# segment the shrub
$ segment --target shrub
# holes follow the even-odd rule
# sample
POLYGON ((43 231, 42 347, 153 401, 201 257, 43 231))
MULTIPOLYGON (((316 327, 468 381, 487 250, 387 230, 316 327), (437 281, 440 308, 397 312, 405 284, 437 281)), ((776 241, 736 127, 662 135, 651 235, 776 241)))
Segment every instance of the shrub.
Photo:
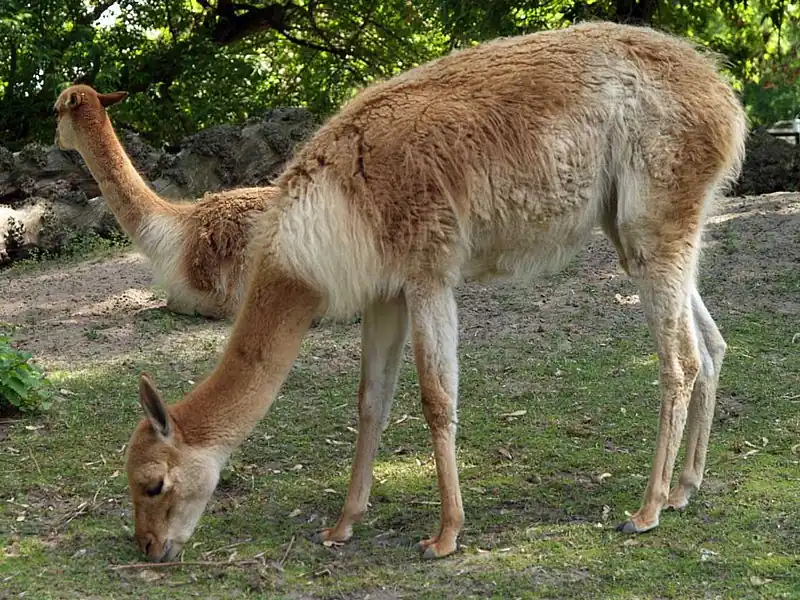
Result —
POLYGON ((0 412, 36 412, 49 409, 52 393, 51 384, 39 366, 29 362, 32 356, 30 353, 12 347, 10 335, 13 330, 8 324, 0 324, 0 412))

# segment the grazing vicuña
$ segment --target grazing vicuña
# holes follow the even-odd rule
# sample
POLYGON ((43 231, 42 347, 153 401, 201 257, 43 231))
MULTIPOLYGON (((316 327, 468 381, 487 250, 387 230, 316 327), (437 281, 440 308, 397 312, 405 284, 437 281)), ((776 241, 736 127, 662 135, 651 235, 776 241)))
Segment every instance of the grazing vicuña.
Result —
POLYGON ((176 405, 166 406, 147 376, 141 378, 141 400, 146 416, 136 428, 128 447, 127 466, 138 544, 152 561, 174 557, 195 529, 226 459, 265 414, 298 354, 302 338, 316 314, 344 317, 362 310, 363 347, 356 457, 343 510, 335 526, 320 533, 321 540, 346 541, 369 503, 373 459, 388 418, 405 341, 410 332, 425 417, 432 437, 441 498, 439 532, 420 543, 426 558, 452 554, 464 520, 456 460, 458 373, 455 285, 474 277, 524 277, 563 265, 600 225, 616 247, 622 266, 636 282, 659 357, 662 406, 654 459, 642 506, 620 529, 637 533, 657 526, 664 506, 684 507, 702 480, 717 383, 726 345, 696 290, 696 272, 703 224, 713 197, 739 172, 748 123, 734 92, 719 75, 714 60, 682 40, 648 29, 594 22, 560 30, 500 40, 459 51, 364 90, 325 124, 294 158, 277 182, 282 191, 258 224, 249 286, 224 354, 212 374, 176 405), (684 469, 670 494, 669 486, 687 415, 689 421, 684 469))

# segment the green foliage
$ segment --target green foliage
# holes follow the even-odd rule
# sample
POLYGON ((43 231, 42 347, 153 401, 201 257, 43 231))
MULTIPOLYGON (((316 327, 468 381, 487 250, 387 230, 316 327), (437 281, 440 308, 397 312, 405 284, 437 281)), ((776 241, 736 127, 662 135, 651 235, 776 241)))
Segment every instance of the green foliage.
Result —
POLYGON ((333 112, 359 88, 457 48, 495 37, 566 26, 579 20, 599 19, 650 24, 688 37, 725 55, 733 78, 757 124, 791 116, 799 111, 797 81, 800 71, 800 2, 785 0, 557 0, 490 0, 482 3, 465 0, 353 0, 349 2, 294 0, 272 4, 267 0, 236 2, 227 0, 7 0, 0 4, 0 141, 16 149, 31 140, 52 140, 54 124, 49 111, 59 91, 72 82, 88 82, 103 90, 125 89, 133 95, 115 110, 116 122, 143 134, 153 143, 174 143, 183 136, 213 124, 237 121, 279 105, 301 105, 324 117, 333 112))
POLYGON ((60 233, 68 238, 65 242, 53 249, 32 248, 28 253, 27 258, 14 262, 15 268, 24 268, 29 265, 36 264, 58 258, 67 259, 84 259, 88 256, 100 255, 121 248, 131 246, 131 240, 122 232, 115 230, 107 234, 102 235, 93 231, 86 231, 77 233, 69 231, 60 233))
POLYGON ((38 366, 29 362, 32 357, 30 353, 14 348, 11 344, 11 327, 7 324, 0 324, 0 412, 34 412, 42 410, 47 410, 50 406, 51 392, 49 380, 38 366))
MULTIPOLYGON (((80 257, 84 258, 88 255, 101 253, 120 248, 130 246, 130 239, 123 233, 117 230, 115 230, 110 233, 102 236, 94 231, 88 231, 73 235, 64 246, 59 249, 58 256, 70 258, 73 257, 80 257)), ((46 257, 40 257, 41 260, 54 257, 52 253, 46 257)))

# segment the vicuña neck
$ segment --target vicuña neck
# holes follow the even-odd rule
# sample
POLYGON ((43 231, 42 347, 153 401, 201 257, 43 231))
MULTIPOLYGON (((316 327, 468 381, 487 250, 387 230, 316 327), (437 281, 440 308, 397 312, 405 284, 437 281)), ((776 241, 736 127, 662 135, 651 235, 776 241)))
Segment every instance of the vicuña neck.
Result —
POLYGON ((244 440, 263 417, 278 393, 299 352, 302 339, 309 328, 319 304, 319 295, 300 282, 281 275, 270 274, 263 263, 253 265, 259 279, 252 281, 248 295, 239 313, 223 356, 210 376, 193 390, 185 400, 175 405, 171 411, 186 441, 193 445, 211 447, 228 455, 244 440))
POLYGON ((79 151, 100 188, 104 197, 122 228, 134 241, 138 241, 138 232, 144 217, 156 213, 173 213, 176 209, 150 189, 131 162, 116 135, 109 121, 101 125, 99 132, 88 135, 79 151))

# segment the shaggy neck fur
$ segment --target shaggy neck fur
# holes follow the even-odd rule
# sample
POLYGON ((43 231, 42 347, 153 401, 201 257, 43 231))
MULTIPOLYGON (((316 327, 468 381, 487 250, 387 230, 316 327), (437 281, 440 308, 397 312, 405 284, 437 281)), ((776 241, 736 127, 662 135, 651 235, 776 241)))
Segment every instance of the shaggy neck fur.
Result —
POLYGON ((155 213, 166 214, 174 214, 178 210, 151 190, 131 162, 119 141, 107 117, 95 127, 81 133, 78 149, 93 176, 98 183, 104 197, 121 226, 134 241, 138 241, 138 234, 144 217, 155 213))

